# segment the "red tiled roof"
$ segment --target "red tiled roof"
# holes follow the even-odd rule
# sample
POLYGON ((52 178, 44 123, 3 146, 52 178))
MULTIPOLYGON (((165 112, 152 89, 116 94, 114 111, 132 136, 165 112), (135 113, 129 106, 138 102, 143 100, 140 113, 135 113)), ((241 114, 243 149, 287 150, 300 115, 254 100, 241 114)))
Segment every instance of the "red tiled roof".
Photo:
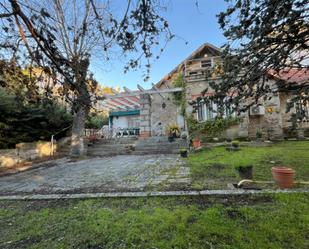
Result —
POLYGON ((269 69, 268 74, 278 80, 282 80, 288 83, 307 84, 309 83, 309 68, 286 68, 288 69, 283 69, 278 72, 274 70, 270 70, 269 69))

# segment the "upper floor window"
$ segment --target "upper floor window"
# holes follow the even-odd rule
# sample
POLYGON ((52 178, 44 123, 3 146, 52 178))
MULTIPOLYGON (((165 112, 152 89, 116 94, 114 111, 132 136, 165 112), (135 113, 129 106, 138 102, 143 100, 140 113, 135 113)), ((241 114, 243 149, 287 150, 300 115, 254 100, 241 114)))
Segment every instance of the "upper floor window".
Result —
POLYGON ((201 61, 201 67, 204 68, 208 68, 212 67, 212 60, 210 59, 205 59, 201 61))

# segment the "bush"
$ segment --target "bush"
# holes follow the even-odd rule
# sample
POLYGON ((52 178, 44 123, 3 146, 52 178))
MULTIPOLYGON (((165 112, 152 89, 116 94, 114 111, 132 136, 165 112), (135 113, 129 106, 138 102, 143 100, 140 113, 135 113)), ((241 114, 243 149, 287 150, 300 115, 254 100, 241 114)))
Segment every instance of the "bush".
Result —
POLYGON ((217 136, 222 134, 222 132, 229 128, 231 126, 239 123, 240 119, 235 117, 231 117, 225 118, 221 117, 217 117, 212 120, 210 120, 203 122, 199 122, 191 116, 187 118, 187 122, 190 134, 193 138, 199 136, 203 135, 208 137, 212 137, 217 136))
POLYGON ((101 115, 97 114, 93 114, 89 116, 88 117, 86 121, 85 126, 88 129, 98 129, 102 128, 103 125, 108 125, 108 117, 106 116, 101 115))
POLYGON ((239 141, 237 140, 233 140, 231 143, 232 146, 237 148, 238 146, 239 148, 239 141))
MULTIPOLYGON (((0 148, 14 148, 16 143, 25 142, 31 142, 39 140, 50 140, 52 135, 71 125, 72 123, 72 115, 69 113, 61 106, 49 99, 42 99, 38 102, 32 103, 17 101, 18 98, 13 94, 9 94, 4 88, 0 88, 0 95, 2 103, 0 106, 0 148)), ((67 134, 65 132, 59 133, 56 139, 67 134)))

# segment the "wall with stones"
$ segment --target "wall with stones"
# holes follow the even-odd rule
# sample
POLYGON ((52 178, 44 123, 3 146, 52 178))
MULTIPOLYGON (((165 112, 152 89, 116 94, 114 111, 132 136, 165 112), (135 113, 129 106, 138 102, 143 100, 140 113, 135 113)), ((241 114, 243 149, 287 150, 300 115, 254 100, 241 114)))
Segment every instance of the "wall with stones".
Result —
POLYGON ((140 136, 141 138, 146 137, 150 137, 151 135, 151 96, 148 94, 141 94, 140 97, 140 136))
POLYGON ((283 136, 283 123, 281 109, 281 104, 279 92, 275 94, 268 94, 264 100, 260 100, 259 102, 265 109, 265 115, 253 115, 251 112, 249 115, 249 138, 256 138, 257 131, 261 132, 264 139, 281 139, 283 136))
POLYGON ((17 163, 34 160, 34 159, 48 157, 46 156, 50 156, 57 150, 57 146, 55 143, 53 146, 53 153, 52 151, 52 147, 50 142, 49 142, 39 141, 41 142, 25 143, 20 143, 16 145, 16 149, 4 150, 0 150, 0 168, 4 167, 8 168, 13 166, 17 163))
POLYGON ((180 107, 176 104, 174 98, 173 93, 163 93, 161 94, 155 94, 151 95, 151 130, 152 136, 166 135, 166 129, 168 125, 172 124, 176 124, 183 130, 185 130, 185 122, 183 117, 181 113, 180 107))

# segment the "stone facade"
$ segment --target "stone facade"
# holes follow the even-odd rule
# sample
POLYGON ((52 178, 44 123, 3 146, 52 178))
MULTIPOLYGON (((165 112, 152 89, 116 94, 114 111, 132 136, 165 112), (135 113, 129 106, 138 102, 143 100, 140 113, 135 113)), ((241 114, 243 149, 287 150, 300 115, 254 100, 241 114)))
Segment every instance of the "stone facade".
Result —
MULTIPOLYGON (((256 115, 249 110, 240 114, 241 120, 240 124, 232 126, 223 133, 222 136, 228 138, 236 138, 243 137, 256 138, 257 132, 261 132, 264 139, 281 139, 287 135, 283 132, 291 126, 291 117, 292 113, 295 113, 295 109, 292 109, 288 112, 286 112, 287 103, 292 97, 292 92, 281 92, 278 90, 265 99, 258 102, 266 112, 260 115, 256 115)), ((186 111, 187 115, 192 115, 197 119, 197 114, 193 112, 193 108, 189 103, 201 96, 201 92, 208 88, 208 94, 212 94, 212 90, 210 89, 207 81, 205 72, 210 68, 215 69, 217 64, 220 60, 220 50, 209 44, 204 44, 171 72, 162 79, 157 85, 157 87, 163 89, 173 87, 175 80, 179 74, 182 74, 186 83, 186 96, 187 104, 186 111), (209 68, 205 68, 202 64, 206 62, 209 63, 209 68)), ((171 105, 168 111, 169 117, 173 117, 171 114, 177 113, 177 107, 171 105)), ((152 115, 159 117, 162 110, 159 108, 152 108, 152 115)), ((309 122, 304 122, 301 126, 302 130, 309 129, 309 122)), ((269 84, 274 88, 276 83, 275 80, 270 80, 269 84)), ((213 80, 217 76, 213 73, 212 73, 213 80)))
MULTIPOLYGON (((180 127, 181 131, 186 131, 187 126, 184 118, 181 114, 181 107, 175 102, 175 95, 168 90, 176 87, 175 84, 177 78, 182 75, 185 82, 186 111, 186 115, 191 115, 201 122, 212 119, 218 114, 211 109, 217 106, 213 103, 211 108, 205 103, 200 103, 198 113, 194 113, 191 103, 201 97, 203 92, 208 89, 206 95, 214 94, 213 90, 209 87, 209 76, 215 81, 220 73, 220 56, 221 50, 210 44, 204 44, 185 60, 169 73, 159 82, 154 87, 151 94, 142 92, 139 99, 140 105, 140 114, 139 118, 140 122, 140 137, 158 136, 162 136, 166 135, 166 127, 171 124, 176 124, 180 127), (155 89, 164 90, 160 92, 155 92, 155 89)), ((264 139, 281 139, 286 136, 285 130, 291 128, 291 115, 295 112, 295 108, 286 113, 287 103, 292 97, 292 92, 283 92, 279 91, 275 79, 270 77, 269 84, 271 89, 277 89, 264 100, 261 99, 255 108, 261 108, 261 112, 257 112, 252 109, 239 114, 232 114, 226 109, 225 117, 231 115, 241 118, 239 124, 231 126, 221 134, 221 138, 256 138, 257 133, 261 133, 264 139)), ((309 122, 301 124, 303 129, 309 129, 309 122)))

